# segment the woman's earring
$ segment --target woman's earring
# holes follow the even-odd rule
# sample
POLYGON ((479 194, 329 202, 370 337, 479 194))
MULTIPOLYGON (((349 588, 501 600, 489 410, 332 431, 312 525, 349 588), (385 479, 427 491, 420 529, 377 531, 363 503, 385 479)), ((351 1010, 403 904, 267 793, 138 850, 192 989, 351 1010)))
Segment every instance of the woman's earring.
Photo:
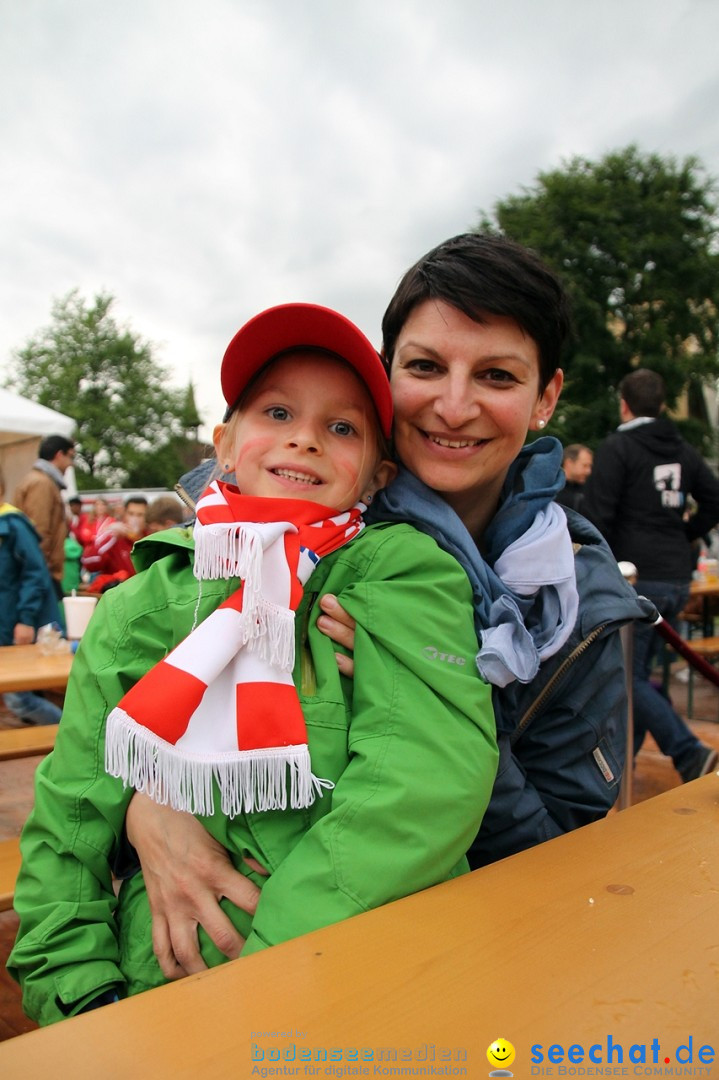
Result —
POLYGON ((373 494, 368 494, 364 497, 363 502, 368 505, 372 502, 373 498, 373 494))
POLYGON ((546 425, 547 421, 544 419, 540 419, 537 421, 537 425, 540 430, 544 428, 546 425))
POLYGON ((225 462, 223 465, 223 470, 225 473, 229 473, 231 471, 231 467, 230 463, 225 462))

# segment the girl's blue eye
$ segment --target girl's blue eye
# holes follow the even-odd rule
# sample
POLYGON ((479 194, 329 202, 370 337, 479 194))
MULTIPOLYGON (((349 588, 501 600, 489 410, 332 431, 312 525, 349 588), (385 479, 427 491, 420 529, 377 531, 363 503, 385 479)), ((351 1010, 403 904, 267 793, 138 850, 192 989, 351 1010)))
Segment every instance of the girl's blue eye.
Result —
POLYGON ((331 425, 331 430, 338 435, 345 436, 351 435, 355 433, 354 427, 348 421, 337 421, 331 425))
POLYGON ((273 419, 280 421, 288 419, 289 413, 285 407, 275 406, 267 410, 268 415, 273 419))

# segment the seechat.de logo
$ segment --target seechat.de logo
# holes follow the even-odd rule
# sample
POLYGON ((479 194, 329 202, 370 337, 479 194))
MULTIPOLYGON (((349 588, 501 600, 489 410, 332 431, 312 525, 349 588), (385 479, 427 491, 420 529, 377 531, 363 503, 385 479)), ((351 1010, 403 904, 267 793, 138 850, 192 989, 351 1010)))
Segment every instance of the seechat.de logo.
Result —
MULTIPOLYGON (((566 1046, 556 1043, 546 1048, 541 1044, 535 1044, 530 1049, 533 1076, 545 1071, 534 1067, 546 1062, 560 1066, 564 1075, 577 1075, 581 1070, 571 1069, 571 1065, 606 1065, 610 1066, 639 1065, 660 1065, 660 1070, 644 1069, 644 1075, 676 1075, 679 1066, 686 1073, 685 1066, 699 1066, 689 1074, 701 1075, 701 1067, 714 1064, 716 1052, 711 1044, 695 1045, 694 1037, 690 1035, 684 1044, 674 1047, 662 1047, 658 1038, 654 1038, 651 1043, 637 1043, 626 1047, 608 1035, 603 1042, 598 1042, 588 1046, 573 1044, 566 1046)), ((634 1073, 638 1075, 640 1070, 634 1068, 634 1073)), ((590 1069, 585 1067, 584 1072, 589 1073, 590 1069)))

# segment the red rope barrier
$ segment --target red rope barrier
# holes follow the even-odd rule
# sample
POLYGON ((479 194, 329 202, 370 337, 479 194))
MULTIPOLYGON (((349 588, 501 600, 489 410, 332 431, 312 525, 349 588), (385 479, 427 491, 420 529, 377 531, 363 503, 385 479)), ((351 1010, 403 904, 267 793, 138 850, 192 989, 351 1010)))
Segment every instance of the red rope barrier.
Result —
POLYGON ((693 667, 712 683, 719 688, 719 671, 693 650, 688 642, 681 637, 665 619, 661 618, 654 626, 667 643, 693 667))

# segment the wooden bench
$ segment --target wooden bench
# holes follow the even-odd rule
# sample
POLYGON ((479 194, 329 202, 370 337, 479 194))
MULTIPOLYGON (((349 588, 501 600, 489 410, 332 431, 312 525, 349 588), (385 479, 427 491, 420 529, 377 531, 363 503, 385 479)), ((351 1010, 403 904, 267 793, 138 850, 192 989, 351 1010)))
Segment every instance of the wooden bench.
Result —
POLYGON ((58 724, 37 726, 24 726, 20 728, 5 728, 0 731, 0 761, 31 756, 48 754, 54 747, 58 724))
POLYGON ((689 644, 692 649, 700 655, 708 659, 716 658, 719 654, 719 636, 695 638, 689 639, 689 644))
MULTIPOLYGON (((0 729, 0 762, 24 757, 45 755, 53 749, 58 729, 58 724, 0 729)), ((12 909, 16 881, 21 861, 18 837, 0 841, 0 912, 12 909)))
MULTIPOLYGON (((688 642, 692 650, 705 659, 709 661, 716 660, 719 656, 719 635, 699 638, 690 638, 688 642)), ((693 714, 693 689, 694 671, 690 664, 689 669, 687 688, 687 718, 692 720, 693 714)))
POLYGON ((19 839, 0 841, 0 912, 10 910, 13 905, 14 892, 21 861, 19 839))

